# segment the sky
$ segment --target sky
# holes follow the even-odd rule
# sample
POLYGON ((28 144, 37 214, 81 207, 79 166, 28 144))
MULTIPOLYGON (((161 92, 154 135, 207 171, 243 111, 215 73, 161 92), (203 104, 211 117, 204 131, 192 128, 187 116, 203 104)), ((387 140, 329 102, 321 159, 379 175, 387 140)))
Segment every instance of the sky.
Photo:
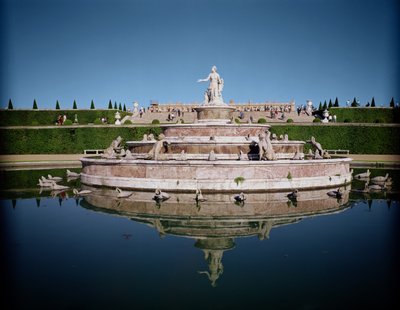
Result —
POLYGON ((146 108, 152 100, 160 103, 177 102, 201 102, 208 83, 197 83, 198 78, 206 78, 214 64, 225 83, 223 94, 224 102, 263 102, 267 101, 286 102, 293 100, 300 105, 311 99, 317 107, 320 101, 338 98, 341 106, 356 97, 363 106, 374 97, 377 106, 388 106, 390 99, 400 102, 400 34, 400 0, 95 0, 0 0, 0 38, 1 42, 0 75, 0 108, 6 108, 10 98, 15 109, 31 108, 35 98, 40 109, 53 109, 58 99, 61 108, 71 109, 75 99, 79 108, 89 108, 92 99, 97 108, 107 108, 109 101, 125 104, 130 109, 135 101, 146 108))

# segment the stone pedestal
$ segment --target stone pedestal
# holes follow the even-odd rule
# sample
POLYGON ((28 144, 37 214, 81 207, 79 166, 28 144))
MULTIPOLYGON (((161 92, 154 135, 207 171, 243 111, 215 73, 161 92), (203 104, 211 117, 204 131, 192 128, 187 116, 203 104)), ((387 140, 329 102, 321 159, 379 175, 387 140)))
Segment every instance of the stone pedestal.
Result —
POLYGON ((197 113, 197 121, 200 123, 225 124, 227 124, 231 123, 231 122, 235 109, 234 107, 224 106, 201 106, 196 108, 195 109, 197 113))

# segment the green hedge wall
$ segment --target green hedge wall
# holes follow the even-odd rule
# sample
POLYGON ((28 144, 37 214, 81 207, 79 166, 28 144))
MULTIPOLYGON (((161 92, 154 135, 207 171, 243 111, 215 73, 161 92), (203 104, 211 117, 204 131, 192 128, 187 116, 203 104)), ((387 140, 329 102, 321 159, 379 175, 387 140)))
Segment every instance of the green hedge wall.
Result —
MULTIPOLYGON (((109 123, 114 123, 115 119, 114 119, 116 110, 100 110, 96 109, 94 110, 0 110, 0 126, 29 126, 33 125, 36 126, 44 126, 55 125, 58 115, 66 115, 68 119, 74 121, 75 117, 75 114, 77 114, 79 124, 85 125, 89 123, 93 123, 95 119, 98 119, 105 116, 109 121, 109 123)), ((127 112, 120 112, 121 118, 128 114, 127 112)))
POLYGON ((363 123, 400 123, 400 109, 396 108, 375 108, 371 107, 365 108, 355 108, 351 107, 343 108, 337 108, 331 107, 329 111, 331 115, 337 115, 337 122, 344 122, 346 119, 346 122, 363 123))
POLYGON ((152 133, 157 137, 161 131, 160 127, 148 127, 85 127, 67 128, 63 127, 34 129, 35 128, 10 129, 0 128, 1 148, 0 154, 82 154, 84 149, 106 149, 117 136, 121 136, 125 141, 136 140, 141 140, 144 134, 152 133))
MULTIPOLYGON (((303 126, 291 125, 271 127, 271 132, 279 135, 284 134, 288 134, 290 140, 298 140, 305 141, 310 140, 311 136, 314 136, 324 149, 339 149, 350 150, 350 153, 357 154, 400 154, 400 144, 397 142, 400 135, 400 127, 390 126, 391 127, 368 126, 369 125, 357 126, 346 125, 338 126, 331 126, 324 124, 325 125, 303 126)), ((304 149, 308 150, 308 146, 304 149)))
MULTIPOLYGON (((0 154, 34 154, 47 153, 51 154, 74 153, 82 153, 84 149, 105 149, 119 134, 125 141, 134 140, 141 140, 144 134, 152 133, 157 137, 161 131, 159 126, 137 127, 122 127, 84 127, 68 128, 64 127, 35 129, 31 128, 16 129, 0 128, 1 148, 0 154)), ((349 125, 336 126, 327 124, 306 126, 289 124, 281 126, 273 126, 270 131, 279 135, 288 134, 290 140, 299 140, 304 141, 309 140, 313 135, 319 143, 326 149, 347 149, 354 154, 400 154, 400 144, 396 141, 400 135, 400 127, 394 126, 382 127, 370 125, 353 126, 349 125)))

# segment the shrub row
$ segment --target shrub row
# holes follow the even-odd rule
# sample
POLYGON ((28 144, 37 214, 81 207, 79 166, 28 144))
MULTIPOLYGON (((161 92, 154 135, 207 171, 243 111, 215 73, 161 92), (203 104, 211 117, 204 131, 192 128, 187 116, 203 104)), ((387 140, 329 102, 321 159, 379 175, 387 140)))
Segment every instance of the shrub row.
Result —
MULTIPOLYGON (((135 140, 141 140, 144 134, 153 133, 156 137, 161 132, 161 128, 157 126, 139 127, 122 127, 88 127, 64 128, 66 127, 36 129, 32 128, 14 129, 0 129, 1 149, 1 154, 34 154, 47 153, 51 154, 64 153, 82 153, 84 149, 103 149, 109 146, 112 140, 121 135, 124 141, 135 140)), ((396 142, 400 134, 400 127, 393 126, 387 127, 381 127, 364 125, 360 126, 331 126, 327 124, 323 126, 304 126, 290 124, 292 125, 275 126, 271 128, 271 132, 278 135, 288 134, 290 140, 308 141, 313 135, 319 143, 326 149, 346 149, 355 154, 400 154, 400 144, 396 142)))
MULTIPOLYGON (((322 126, 310 126, 292 125, 276 126, 271 128, 271 132, 279 136, 280 135, 288 134, 290 140, 296 140, 305 141, 310 140, 311 136, 314 136, 324 149, 335 149, 350 150, 350 153, 357 154, 400 154, 400 145, 397 141, 400 134, 400 127, 391 126, 389 127, 367 126, 353 126, 349 125, 337 126, 330 126, 326 124, 322 126)), ((304 149, 308 150, 308 146, 304 149)))
POLYGON ((372 107, 364 108, 357 108, 353 107, 349 108, 337 108, 333 107, 329 109, 331 115, 337 115, 337 122, 341 122, 352 123, 350 122, 359 123, 400 123, 400 109, 396 108, 370 108, 372 107))
POLYGON ((125 141, 136 140, 141 140, 144 134, 152 133, 157 137, 161 131, 160 127, 150 127, 100 127, 96 128, 92 127, 82 128, 84 127, 68 128, 65 127, 36 129, 32 128, 10 129, 0 128, 0 136, 1 140, 0 145, 1 149, 0 154, 81 154, 86 149, 106 149, 117 136, 121 136, 125 141))
MULTIPOLYGON (((83 124, 94 123, 95 120, 104 117, 108 118, 108 122, 113 124, 115 121, 115 114, 116 110, 100 110, 97 109, 93 110, 0 110, 0 126, 44 126, 53 125, 56 123, 58 115, 66 115, 68 120, 75 121, 75 113, 77 116, 79 124, 83 124)), ((126 112, 120 112, 121 118, 128 114, 126 112)))

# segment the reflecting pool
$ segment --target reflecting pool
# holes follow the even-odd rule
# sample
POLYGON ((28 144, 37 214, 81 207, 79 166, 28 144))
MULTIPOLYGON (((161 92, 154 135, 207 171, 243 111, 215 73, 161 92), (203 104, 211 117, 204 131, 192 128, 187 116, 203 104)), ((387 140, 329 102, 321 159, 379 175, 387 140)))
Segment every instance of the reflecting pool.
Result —
POLYGON ((1 206, 3 253, 2 273, 6 286, 4 302, 8 304, 8 309, 291 309, 349 309, 357 307, 397 308, 399 304, 396 296, 399 286, 399 171, 375 169, 370 176, 390 174, 394 182, 389 189, 365 193, 363 181, 354 181, 352 185, 344 189, 344 195, 339 199, 329 197, 326 190, 300 192, 297 200, 289 199, 287 193, 247 193, 245 203, 234 203, 233 194, 204 195, 205 201, 195 202, 195 193, 179 194, 170 193, 171 199, 158 203, 152 200, 154 193, 136 192, 126 198, 118 198, 115 189, 81 187, 78 179, 66 179, 64 170, 38 171, 3 171, 0 175, 2 183, 1 206), (62 184, 71 187, 65 191, 51 191, 37 186, 39 176, 63 176, 62 184), (91 190, 87 196, 75 198, 72 188, 91 190))

